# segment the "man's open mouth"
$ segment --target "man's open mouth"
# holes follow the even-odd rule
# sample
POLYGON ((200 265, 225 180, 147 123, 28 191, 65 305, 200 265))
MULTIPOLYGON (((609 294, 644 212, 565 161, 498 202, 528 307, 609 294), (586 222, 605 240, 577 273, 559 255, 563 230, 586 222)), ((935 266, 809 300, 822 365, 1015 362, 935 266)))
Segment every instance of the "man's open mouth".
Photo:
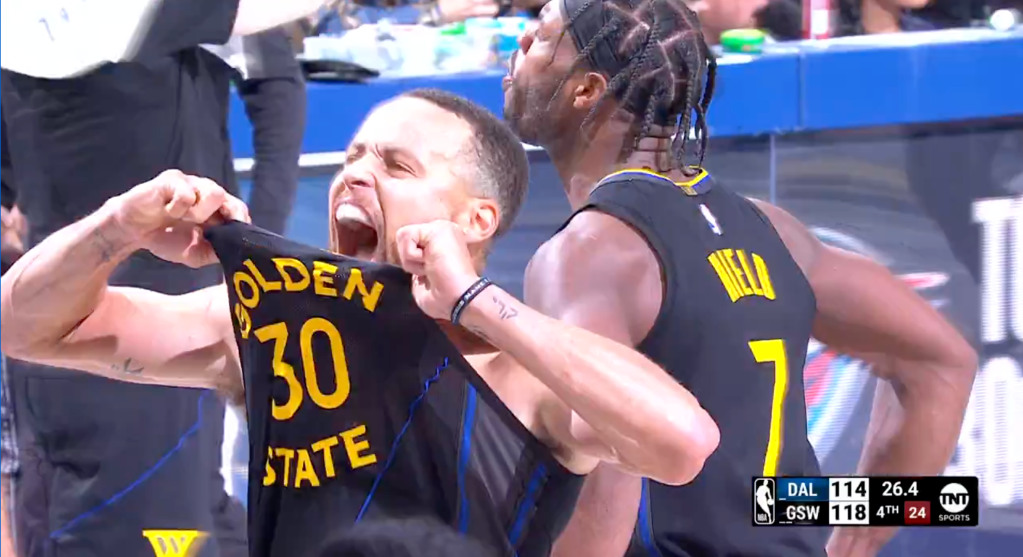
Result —
POLYGON ((373 260, 378 252, 380 236, 378 226, 364 210, 352 204, 342 204, 337 209, 334 216, 336 224, 337 244, 339 254, 364 260, 373 260))

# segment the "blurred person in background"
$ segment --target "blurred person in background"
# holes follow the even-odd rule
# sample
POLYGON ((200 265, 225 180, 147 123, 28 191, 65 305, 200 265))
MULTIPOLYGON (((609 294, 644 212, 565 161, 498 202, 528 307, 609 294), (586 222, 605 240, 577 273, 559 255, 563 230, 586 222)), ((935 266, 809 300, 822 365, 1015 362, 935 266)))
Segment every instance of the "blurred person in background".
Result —
POLYGON ((842 18, 854 32, 847 34, 874 34, 895 33, 905 31, 925 31, 943 29, 970 27, 974 22, 986 19, 986 6, 990 0, 864 0, 854 1, 842 0, 842 18))
MULTIPOLYGON (((125 50, 101 66, 81 64, 77 71, 61 69, 68 52, 98 50, 87 43, 90 32, 116 34, 120 29, 95 30, 80 11, 64 15, 65 24, 84 26, 83 33, 59 35, 60 28, 44 30, 54 37, 55 50, 22 57, 7 45, 12 39, 5 26, 3 89, 7 142, 19 187, 18 204, 29 220, 26 248, 39 243, 51 233, 90 214, 109 199, 173 166, 228 184, 235 183, 227 126, 231 69, 200 44, 224 44, 232 35, 252 35, 316 11, 322 0, 154 0, 151 19, 118 19, 107 22, 140 39, 125 50)), ((220 468, 224 407, 216 397, 199 391, 113 383, 74 372, 11 361, 8 369, 21 467, 14 486, 14 518, 19 557, 113 554, 128 557, 159 555, 175 551, 206 557, 247 555, 243 510, 225 494, 220 468)), ((112 283, 182 294, 221 281, 220 270, 194 271, 140 254, 116 268, 112 283)), ((132 373, 138 366, 128 359, 119 368, 132 373)), ((18 306, 18 311, 32 313, 32 306, 18 306)), ((283 223, 287 215, 268 215, 283 223)), ((67 8, 88 11, 90 5, 67 8)))
MULTIPOLYGON (((307 114, 306 86, 292 40, 293 24, 248 37, 234 37, 226 45, 206 47, 235 68, 234 81, 253 129, 254 162, 251 175, 252 186, 248 203, 253 225, 284 236, 295 201, 300 173, 299 163, 307 114)), ((237 427, 227 429, 229 443, 231 433, 235 434, 229 470, 232 495, 243 504, 247 505, 248 461, 249 445, 244 413, 236 412, 233 420, 228 420, 237 427)))
POLYGON ((709 44, 715 45, 720 43, 721 34, 729 30, 761 27, 757 23, 757 14, 769 4, 768 0, 690 0, 686 2, 689 6, 698 16, 702 25, 705 39, 709 44))
POLYGON ((266 32, 247 37, 234 37, 227 44, 207 47, 234 68, 233 80, 253 129, 254 164, 252 170, 252 189, 248 202, 253 224, 282 236, 286 232, 287 222, 293 208, 299 180, 299 162, 306 123, 307 108, 306 85, 288 33, 282 26, 266 32))
POLYGON ((23 238, 26 227, 24 217, 15 205, 16 195, 12 180, 13 179, 7 142, 7 131, 6 120, 4 117, 2 125, 2 223, 3 227, 2 236, 2 273, 6 273, 11 264, 24 252, 23 238))
MULTIPOLYGON (((839 37, 869 34, 879 34, 970 27, 974 22, 984 20, 987 16, 989 0, 835 0, 838 13, 834 21, 833 36, 839 37)), ((753 13, 754 27, 765 29, 777 40, 785 41, 802 39, 802 0, 771 0, 766 3, 760 0, 761 6, 753 13)), ((702 21, 710 21, 712 28, 717 20, 716 16, 707 14, 693 6, 700 16, 702 21)), ((711 3, 731 4, 732 0, 701 0, 696 4, 711 3)), ((758 0, 735 0, 739 2, 754 2, 758 0)))
POLYGON ((376 23, 384 19, 401 24, 444 25, 474 18, 484 18, 523 13, 536 15, 548 0, 442 0, 426 1, 404 0, 333 0, 332 4, 307 21, 307 35, 312 36, 326 34, 337 34, 364 24, 376 23))
MULTIPOLYGON (((18 472, 18 457, 8 393, 7 377, 5 361, 0 358, 0 375, 2 382, 0 389, 0 465, 0 557, 14 557, 13 529, 10 520, 11 480, 18 472)), ((11 185, 10 159, 7 148, 6 125, 4 121, 2 135, 2 231, 0 231, 0 242, 2 246, 2 274, 6 272, 10 266, 23 252, 24 223, 14 205, 16 193, 11 185)))
POLYGON ((330 6, 311 19, 309 35, 338 34, 365 24, 374 24, 384 19, 400 24, 445 25, 474 17, 495 17, 500 7, 496 0, 442 0, 430 2, 419 2, 408 0, 335 0, 330 6))

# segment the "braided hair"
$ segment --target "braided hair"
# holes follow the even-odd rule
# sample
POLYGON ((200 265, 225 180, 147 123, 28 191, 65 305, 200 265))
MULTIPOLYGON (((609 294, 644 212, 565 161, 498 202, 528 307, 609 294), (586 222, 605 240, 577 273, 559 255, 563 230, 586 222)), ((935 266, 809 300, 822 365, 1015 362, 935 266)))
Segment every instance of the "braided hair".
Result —
POLYGON ((586 44, 581 44, 576 35, 579 54, 555 91, 553 99, 557 97, 571 75, 578 69, 601 71, 609 78, 607 90, 586 116, 581 127, 585 131, 608 101, 613 100, 637 119, 634 137, 623 146, 622 159, 630 156, 653 126, 677 125, 671 151, 681 169, 688 173, 687 151, 690 141, 690 130, 695 123, 695 139, 698 143, 696 155, 699 165, 703 164, 708 142, 707 114, 715 87, 717 64, 704 38, 698 16, 680 0, 585 0, 570 13, 563 14, 567 18, 561 38, 575 26, 578 19, 599 2, 603 2, 603 26, 591 36, 586 44), (595 49, 611 47, 620 69, 612 72, 593 63, 595 49))

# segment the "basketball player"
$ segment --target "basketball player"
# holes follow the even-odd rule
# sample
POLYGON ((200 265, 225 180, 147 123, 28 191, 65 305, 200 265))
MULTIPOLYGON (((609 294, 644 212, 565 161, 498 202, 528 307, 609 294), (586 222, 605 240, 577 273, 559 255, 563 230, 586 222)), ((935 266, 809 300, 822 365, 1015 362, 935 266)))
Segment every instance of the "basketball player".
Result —
POLYGON ((250 427, 250 546, 254 557, 303 555, 320 547, 326 535, 363 520, 434 516, 503 555, 545 555, 570 516, 583 479, 600 461, 674 485, 692 480, 717 444, 717 429, 693 397, 660 368, 628 347, 545 317, 479 277, 491 240, 508 228, 523 201, 529 166, 519 141, 494 115, 458 97, 433 90, 405 94, 372 110, 349 148, 347 164, 330 191, 333 254, 296 244, 238 222, 207 230, 208 244, 198 228, 222 217, 244 221, 246 207, 211 182, 170 172, 109 202, 102 210, 44 241, 2 279, 3 351, 31 360, 76 367, 106 377, 127 381, 216 389, 238 396, 244 388, 250 427), (222 262, 229 284, 178 297, 105 285, 112 268, 138 248, 192 266, 222 262), (415 280, 396 267, 359 262, 342 256, 402 264, 415 280))
MULTIPOLYGON (((693 484, 673 488, 601 467, 588 478, 575 519, 558 543, 562 557, 620 557, 628 546, 629 557, 738 556, 791 557, 824 555, 826 542, 815 529, 754 529, 751 524, 751 476, 818 476, 818 464, 807 437, 802 372, 809 337, 870 362, 882 380, 859 473, 863 475, 930 475, 942 472, 955 446, 977 366, 969 344, 931 306, 874 262, 824 246, 802 225, 777 207, 745 199, 716 184, 703 168, 687 166, 691 125, 695 124, 701 164, 707 141, 706 113, 714 89, 715 66, 696 17, 681 0, 557 0, 548 4, 538 24, 524 35, 504 85, 506 118, 524 142, 545 147, 551 156, 575 213, 534 258, 526 275, 526 302, 551 316, 635 347, 669 371, 699 399, 721 429, 721 444, 693 484)), ((891 531, 837 529, 829 546, 832 557, 873 555, 891 535, 891 531)))
POLYGON ((755 496, 759 508, 770 516, 773 511, 774 502, 770 487, 765 483, 761 483, 759 487, 756 489, 755 496))

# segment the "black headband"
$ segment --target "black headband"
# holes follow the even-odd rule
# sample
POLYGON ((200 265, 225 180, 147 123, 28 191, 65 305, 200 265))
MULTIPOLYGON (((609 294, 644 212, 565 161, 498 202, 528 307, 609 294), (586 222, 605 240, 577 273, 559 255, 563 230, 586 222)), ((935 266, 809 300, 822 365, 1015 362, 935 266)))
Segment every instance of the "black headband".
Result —
MULTIPOLYGON (((593 39, 604 27, 610 18, 604 6, 604 0, 596 0, 589 3, 585 10, 579 11, 587 4, 588 0, 561 0, 561 5, 566 25, 578 50, 582 53, 593 39)), ((611 36, 605 36, 590 49, 587 57, 590 64, 595 70, 606 73, 611 79, 627 66, 627 61, 620 60, 613 41, 615 37, 611 36)))
MULTIPOLYGON (((566 27, 579 51, 583 52, 590 43, 613 17, 610 10, 605 7, 606 0, 560 0, 566 27)), ((608 78, 613 79, 630 65, 630 59, 622 60, 617 49, 617 45, 621 31, 615 30, 595 43, 593 48, 589 49, 587 59, 594 70, 604 73, 608 78)), ((619 91, 615 98, 624 104, 621 107, 634 114, 641 114, 645 109, 645 102, 639 98, 649 98, 642 92, 650 93, 648 85, 641 85, 634 95, 627 99, 621 98, 624 91, 619 91)), ((653 113, 654 123, 658 125, 672 125, 678 121, 678 114, 671 113, 668 107, 660 107, 653 113)))

